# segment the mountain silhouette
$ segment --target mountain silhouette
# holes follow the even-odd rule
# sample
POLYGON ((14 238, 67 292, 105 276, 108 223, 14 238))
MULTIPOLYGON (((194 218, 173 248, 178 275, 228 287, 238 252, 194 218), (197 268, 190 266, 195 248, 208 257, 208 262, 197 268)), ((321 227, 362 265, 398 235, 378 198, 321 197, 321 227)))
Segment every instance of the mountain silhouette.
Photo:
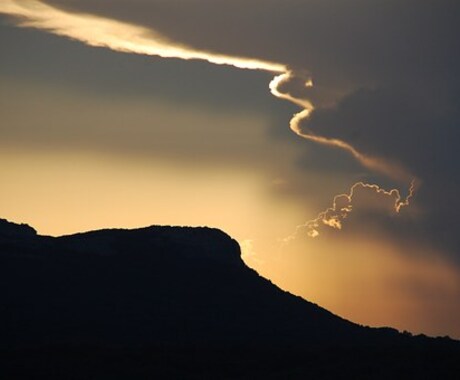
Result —
POLYGON ((111 379, 161 378, 182 379, 244 379, 351 378, 355 379, 420 378, 458 378, 460 350, 459 342, 446 338, 431 338, 400 333, 394 329, 364 327, 345 320, 314 304, 280 289, 245 265, 241 258, 239 244, 220 230, 208 228, 170 227, 155 226, 133 230, 109 229, 59 237, 40 236, 29 226, 16 224, 0 219, 0 352, 5 360, 0 372, 6 378, 111 379))

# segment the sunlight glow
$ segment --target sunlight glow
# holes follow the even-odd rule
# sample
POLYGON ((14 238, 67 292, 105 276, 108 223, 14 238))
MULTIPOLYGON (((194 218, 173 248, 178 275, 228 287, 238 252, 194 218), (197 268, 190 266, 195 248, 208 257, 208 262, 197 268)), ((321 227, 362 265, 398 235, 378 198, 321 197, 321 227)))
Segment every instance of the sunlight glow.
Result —
POLYGON ((460 278, 455 268, 437 251, 423 243, 392 240, 369 227, 364 233, 358 231, 359 235, 349 234, 338 234, 332 239, 310 239, 304 236, 283 247, 278 262, 266 263, 263 274, 283 288, 331 310, 343 317, 358 323, 374 326, 390 326, 415 333, 422 333, 436 335, 446 335, 446 326, 452 326, 449 333, 456 337, 460 337, 460 326, 457 322, 460 310, 457 301, 460 295, 460 278))

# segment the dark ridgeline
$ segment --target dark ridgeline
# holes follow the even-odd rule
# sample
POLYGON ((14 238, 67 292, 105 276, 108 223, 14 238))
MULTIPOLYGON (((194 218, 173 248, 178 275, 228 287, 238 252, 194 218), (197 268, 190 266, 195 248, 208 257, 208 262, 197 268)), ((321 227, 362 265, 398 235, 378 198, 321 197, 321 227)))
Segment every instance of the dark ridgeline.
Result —
POLYGON ((460 343, 446 338, 412 337, 389 328, 375 329, 360 326, 340 318, 316 305, 281 290, 246 266, 241 259, 238 243, 220 230, 205 228, 151 227, 133 230, 103 230, 56 238, 37 235, 33 228, 0 220, 0 352, 3 358, 0 368, 0 378, 111 379, 167 378, 176 379, 272 379, 321 378, 386 379, 390 378, 458 379, 460 375, 460 343))

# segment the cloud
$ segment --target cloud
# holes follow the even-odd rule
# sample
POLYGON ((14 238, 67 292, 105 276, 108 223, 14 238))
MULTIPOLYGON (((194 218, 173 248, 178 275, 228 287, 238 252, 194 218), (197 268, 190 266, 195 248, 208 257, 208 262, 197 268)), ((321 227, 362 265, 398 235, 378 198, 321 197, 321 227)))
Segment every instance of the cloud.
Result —
POLYGON ((460 137, 458 126, 460 119, 458 111, 459 104, 454 92, 444 91, 442 95, 443 101, 433 98, 433 94, 425 94, 422 88, 413 87, 413 91, 391 87, 383 87, 376 89, 359 89, 343 99, 335 106, 315 110, 308 119, 302 119, 299 124, 299 129, 322 134, 328 138, 335 137, 353 146, 364 154, 372 154, 402 165, 417 178, 417 184, 422 186, 417 190, 416 203, 423 212, 418 216, 416 232, 416 236, 411 236, 414 227, 401 220, 398 224, 400 231, 409 238, 427 240, 449 250, 456 256, 460 242, 453 222, 460 207, 458 195, 460 188, 459 174, 460 168, 456 143, 460 137))
POLYGON ((66 12, 50 6, 38 0, 4 0, 0 6, 0 13, 2 13, 20 18, 18 25, 25 27, 29 27, 46 30, 58 35, 78 40, 91 46, 108 48, 116 51, 155 56, 166 58, 196 59, 205 60, 213 64, 228 65, 243 69, 254 69, 278 72, 284 71, 286 67, 282 65, 249 58, 242 58, 212 53, 191 48, 170 40, 151 29, 99 16, 66 12))
POLYGON ((294 234, 284 239, 285 244, 295 239, 301 234, 305 234, 313 238, 318 237, 322 231, 329 229, 342 230, 344 222, 351 218, 356 219, 356 217, 360 219, 360 224, 366 223, 370 220, 381 219, 381 216, 388 218, 393 218, 399 214, 401 210, 409 206, 416 190, 417 183, 413 182, 408 190, 407 195, 403 197, 398 189, 393 189, 389 191, 381 188, 377 185, 357 182, 352 187, 349 193, 340 194, 335 196, 332 205, 324 211, 320 212, 316 218, 312 219, 297 227, 294 234))
MULTIPOLYGON (((460 50, 455 46, 460 30, 460 3, 456 0, 303 0, 255 0, 251 1, 197 0, 147 1, 143 0, 113 1, 109 8, 105 0, 76 0, 18 1, 8 0, 1 3, 0 12, 21 16, 21 25, 41 28, 97 46, 105 46, 116 50, 151 55, 197 59, 244 68, 266 70, 279 73, 270 86, 272 93, 299 106, 299 111, 290 122, 291 129, 299 135, 313 142, 344 149, 370 170, 382 174, 398 186, 407 189, 414 178, 421 186, 415 198, 420 213, 416 222, 432 242, 449 246, 452 252, 458 252, 459 244, 454 222, 460 206, 459 163, 456 143, 460 136, 460 76, 454 75, 460 66, 460 50)), ((394 204, 395 192, 384 191, 391 195, 380 200, 394 204)), ((358 212, 360 196, 352 199, 355 216, 358 212)), ((328 218, 330 224, 338 226, 342 219, 328 218)), ((401 220, 400 231, 410 231, 401 220)), ((362 187, 372 192, 376 187, 362 187)))

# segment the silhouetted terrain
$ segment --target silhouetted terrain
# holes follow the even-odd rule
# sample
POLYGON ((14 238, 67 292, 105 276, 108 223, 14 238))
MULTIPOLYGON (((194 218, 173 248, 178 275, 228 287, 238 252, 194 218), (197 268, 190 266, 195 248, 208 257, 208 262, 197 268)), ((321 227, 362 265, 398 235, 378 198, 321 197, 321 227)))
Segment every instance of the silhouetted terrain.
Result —
POLYGON ((113 379, 164 378, 195 379, 269 379, 322 378, 385 379, 389 378, 454 379, 460 376, 460 343, 446 338, 412 337, 389 328, 375 329, 359 326, 336 316, 318 306, 281 290, 246 266, 241 259, 238 243, 220 230, 205 228, 153 227, 131 230, 103 230, 55 238, 37 235, 33 228, 0 220, 0 349, 4 364, 0 368, 0 378, 113 379))

